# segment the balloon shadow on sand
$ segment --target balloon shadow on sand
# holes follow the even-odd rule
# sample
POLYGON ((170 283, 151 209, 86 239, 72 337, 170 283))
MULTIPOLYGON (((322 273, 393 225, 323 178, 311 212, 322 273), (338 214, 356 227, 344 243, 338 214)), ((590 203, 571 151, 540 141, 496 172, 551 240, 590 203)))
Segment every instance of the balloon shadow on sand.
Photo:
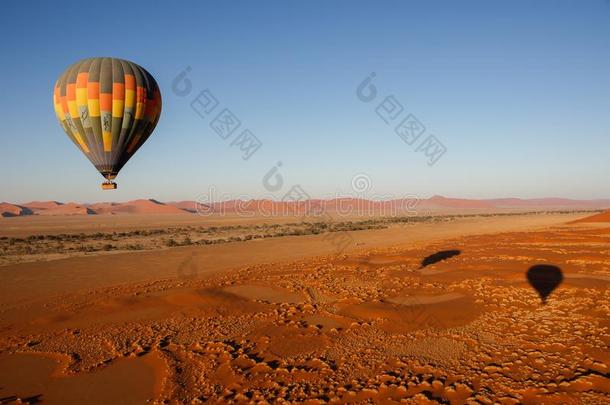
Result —
POLYGON ((539 294, 542 300, 542 304, 546 304, 549 295, 560 285, 563 280, 563 275, 561 270, 559 267, 552 265, 534 265, 527 271, 526 276, 530 284, 539 294))
POLYGON ((448 259, 461 254, 461 250, 447 250, 445 251, 440 251, 433 254, 423 259, 421 265, 420 270, 428 266, 448 259))

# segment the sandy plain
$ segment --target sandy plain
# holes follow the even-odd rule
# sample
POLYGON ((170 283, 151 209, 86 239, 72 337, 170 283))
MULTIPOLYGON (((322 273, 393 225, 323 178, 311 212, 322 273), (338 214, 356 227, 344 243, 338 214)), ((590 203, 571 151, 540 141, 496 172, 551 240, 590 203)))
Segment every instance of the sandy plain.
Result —
MULTIPOLYGON (((455 217, 420 222, 392 223, 355 230, 343 227, 332 232, 286 234, 235 241, 223 234, 223 243, 171 246, 142 241, 142 250, 117 249, 49 252, 37 244, 49 241, 30 238, 31 251, 24 260, 6 260, 0 268, 0 403, 98 404, 167 403, 325 403, 368 403, 535 404, 601 404, 610 402, 610 224, 570 223, 587 213, 455 217), (526 278, 527 270, 538 263, 560 267, 564 280, 544 304, 526 278), (425 259, 445 251, 457 252, 439 261, 425 259)), ((178 227, 193 241, 202 232, 198 227, 227 226, 226 222, 187 223, 190 216, 98 218, 87 224, 87 219, 9 218, 0 223, 0 237, 25 239, 40 234, 100 233, 96 226, 105 222, 103 233, 178 227)), ((265 222, 232 220, 230 233, 242 235, 265 222)), ((294 227, 294 219, 281 219, 279 227, 294 227)), ((146 238, 151 235, 128 234, 116 238, 146 238)), ((16 255, 7 247, 4 256, 16 255)))

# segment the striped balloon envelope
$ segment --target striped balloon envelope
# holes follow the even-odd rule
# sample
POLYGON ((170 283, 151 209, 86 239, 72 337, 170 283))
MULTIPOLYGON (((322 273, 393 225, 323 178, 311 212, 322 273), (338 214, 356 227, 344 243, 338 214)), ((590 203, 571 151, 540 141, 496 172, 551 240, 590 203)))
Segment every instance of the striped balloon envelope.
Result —
POLYGON ((53 98, 57 118, 68 136, 108 181, 102 184, 102 188, 107 189, 116 188, 116 184, 112 181, 121 169, 150 136, 159 120, 162 105, 160 90, 152 75, 140 66, 132 62, 115 58, 98 57, 85 59, 73 64, 60 76, 55 85, 53 98))

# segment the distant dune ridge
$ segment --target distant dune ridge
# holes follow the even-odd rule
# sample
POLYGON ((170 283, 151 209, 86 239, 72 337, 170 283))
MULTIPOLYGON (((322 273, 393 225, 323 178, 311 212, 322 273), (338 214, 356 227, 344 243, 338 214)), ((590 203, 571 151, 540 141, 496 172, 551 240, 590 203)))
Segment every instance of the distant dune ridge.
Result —
MULTIPOLYGON (((373 213, 384 215, 398 215, 416 212, 420 213, 456 210, 486 211, 501 210, 548 210, 571 209, 605 209, 610 207, 610 199, 590 200, 577 200, 557 198, 527 199, 512 198, 492 199, 465 199, 434 196, 427 199, 402 199, 382 201, 346 197, 325 200, 315 199, 304 201, 277 201, 265 199, 257 200, 232 200, 205 204, 194 201, 161 202, 153 199, 140 199, 126 202, 76 203, 63 203, 55 201, 35 201, 22 204, 0 203, 0 217, 14 217, 32 215, 118 215, 141 214, 193 214, 197 212, 211 214, 225 214, 248 213, 264 215, 314 214, 322 212, 352 214, 373 213)), ((610 214, 606 213, 591 217, 590 222, 607 222, 610 214)))
MULTIPOLYGON (((141 199, 132 201, 124 203, 103 203, 93 204, 89 207, 98 214, 180 214, 187 213, 186 211, 180 208, 151 199, 141 199)), ((193 207, 196 205, 193 202, 193 207)))
POLYGON ((31 210, 34 215, 42 211, 57 209, 59 207, 64 204, 56 201, 33 201, 28 203, 20 204, 23 206, 31 210))
POLYGON ((67 203, 65 204, 61 204, 56 207, 47 209, 41 209, 36 211, 36 215, 93 215, 97 213, 86 205, 74 203, 67 203))

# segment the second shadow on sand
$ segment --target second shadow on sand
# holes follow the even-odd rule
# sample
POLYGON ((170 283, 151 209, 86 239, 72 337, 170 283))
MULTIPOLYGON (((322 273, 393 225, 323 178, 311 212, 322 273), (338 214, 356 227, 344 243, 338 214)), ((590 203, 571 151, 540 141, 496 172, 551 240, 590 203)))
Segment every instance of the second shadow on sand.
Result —
POLYGON ((448 259, 461 254, 461 250, 443 250, 445 251, 440 251, 428 256, 422 260, 420 270, 428 266, 448 259))

